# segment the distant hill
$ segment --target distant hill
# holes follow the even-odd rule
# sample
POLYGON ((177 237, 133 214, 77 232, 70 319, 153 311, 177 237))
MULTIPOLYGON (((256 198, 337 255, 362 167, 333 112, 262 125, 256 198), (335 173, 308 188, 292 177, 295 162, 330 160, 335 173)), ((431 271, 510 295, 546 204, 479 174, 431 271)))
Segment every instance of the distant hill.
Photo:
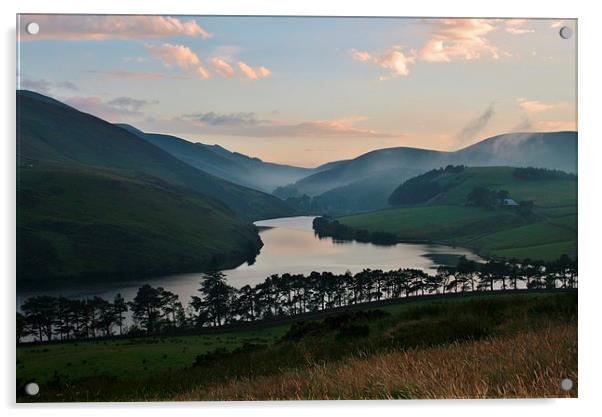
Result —
POLYGON ((577 173, 577 132, 572 131, 564 132, 528 133, 513 133, 500 135, 486 139, 471 146, 452 153, 451 164, 462 164, 472 166, 502 166, 535 167, 554 169, 573 173, 577 173))
POLYGON ((409 180, 395 189, 390 198, 395 207, 371 212, 340 217, 339 222, 355 229, 394 234, 402 241, 428 242, 469 247, 487 256, 525 259, 554 260, 565 254, 573 257, 577 256, 577 177, 558 171, 549 171, 543 175, 536 170, 510 167, 469 167, 461 169, 455 167, 434 170, 409 180), (507 192, 505 197, 517 203, 530 202, 531 209, 526 213, 522 206, 503 207, 500 200, 496 207, 485 207, 472 204, 469 197, 476 188, 485 189, 494 192, 507 192))
POLYGON ((333 164, 327 169, 297 181, 292 186, 299 195, 306 194, 310 196, 315 196, 336 188, 373 176, 389 172, 393 169, 400 170, 422 170, 425 165, 430 167, 444 161, 443 152, 434 151, 412 148, 387 148, 373 151, 362 155, 354 159, 340 162, 333 164))
POLYGON ((510 197, 518 202, 522 200, 532 200, 540 207, 548 207, 558 205, 577 205, 577 177, 571 174, 567 174, 562 171, 545 171, 550 173, 549 178, 543 179, 532 179, 519 175, 525 168, 499 167, 473 167, 449 166, 446 168, 433 170, 409 180, 397 187, 391 195, 389 200, 392 205, 415 205, 419 204, 438 205, 443 204, 466 205, 468 196, 474 188, 481 187, 498 191, 502 190, 507 191, 510 197))
POLYGON ((186 187, 221 201, 242 217, 253 220, 285 216, 292 213, 291 208, 279 199, 268 194, 237 185, 206 173, 181 161, 158 147, 123 129, 91 115, 76 110, 48 97, 36 93, 17 91, 17 108, 19 119, 17 126, 18 140, 17 155, 19 164, 32 162, 72 164, 140 172, 156 177, 173 184, 186 187))
POLYGON ((237 218, 225 205, 192 190, 176 186, 153 177, 137 173, 127 174, 121 171, 70 166, 36 166, 21 166, 18 171, 17 214, 17 270, 19 287, 51 287, 75 280, 90 282, 98 280, 114 280, 180 272, 206 270, 211 267, 234 267, 246 260, 252 260, 262 246, 255 227, 237 218))
POLYGON ((455 152, 444 152, 404 147, 375 150, 348 161, 341 161, 330 168, 302 179, 293 184, 278 189, 273 193, 283 198, 305 194, 315 198, 316 212, 352 213, 388 207, 387 198, 399 184, 412 177, 436 168, 444 167, 448 165, 539 167, 577 173, 577 132, 553 132, 551 133, 515 133, 496 136, 455 152))
POLYGON ((352 183, 331 189, 315 197, 312 202, 315 208, 320 212, 350 213, 360 211, 369 211, 379 209, 384 207, 392 191, 398 186, 400 181, 404 181, 422 173, 422 169, 403 168, 399 169, 392 169, 380 171, 352 183))
POLYGON ((135 134, 146 141, 155 145, 184 162, 207 173, 234 183, 266 192, 271 192, 276 188, 296 181, 314 172, 312 169, 296 167, 265 162, 260 159, 247 156, 236 152, 232 152, 218 145, 208 145, 201 143, 194 143, 174 136, 152 133, 145 133, 127 124, 116 124, 119 126, 135 134))

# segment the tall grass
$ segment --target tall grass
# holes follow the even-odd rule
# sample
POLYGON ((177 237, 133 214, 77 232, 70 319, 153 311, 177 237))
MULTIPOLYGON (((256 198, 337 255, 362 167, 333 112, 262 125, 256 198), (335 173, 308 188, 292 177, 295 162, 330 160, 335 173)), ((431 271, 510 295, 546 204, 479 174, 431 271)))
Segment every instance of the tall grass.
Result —
POLYGON ((50 380, 42 381, 40 395, 29 397, 19 390, 18 401, 113 401, 255 399, 472 398, 561 396, 558 386, 562 378, 569 377, 576 381, 577 293, 534 295, 489 295, 459 300, 441 300, 389 307, 385 310, 346 312, 319 320, 307 320, 282 329, 277 338, 238 338, 234 344, 229 343, 237 333, 219 336, 209 347, 199 338, 196 342, 182 338, 170 348, 167 339, 152 345, 157 356, 151 356, 146 343, 108 347, 103 343, 82 343, 76 349, 83 349, 75 366, 60 366, 58 354, 62 344, 48 346, 54 350, 44 353, 31 352, 30 360, 17 364, 23 377, 17 381, 20 387, 27 381, 24 374, 37 375, 42 369, 55 374, 50 380), (127 374, 114 372, 116 367, 128 368, 127 374), (37 355, 52 356, 51 360, 42 362, 37 355), (83 372, 76 375, 67 373, 77 367, 83 372), (98 359, 105 354, 102 364, 98 359))
POLYGON ((173 400, 288 400, 305 399, 309 400, 346 399, 393 399, 416 398, 432 399, 449 398, 515 398, 577 397, 577 328, 575 324, 559 324, 551 327, 523 332, 508 337, 494 337, 426 348, 417 348, 378 353, 370 356, 356 355, 341 362, 312 363, 305 367, 287 371, 274 375, 234 379, 224 384, 196 389, 174 397, 173 400), (570 393, 560 390, 560 381, 564 378, 571 378, 575 384, 570 393))

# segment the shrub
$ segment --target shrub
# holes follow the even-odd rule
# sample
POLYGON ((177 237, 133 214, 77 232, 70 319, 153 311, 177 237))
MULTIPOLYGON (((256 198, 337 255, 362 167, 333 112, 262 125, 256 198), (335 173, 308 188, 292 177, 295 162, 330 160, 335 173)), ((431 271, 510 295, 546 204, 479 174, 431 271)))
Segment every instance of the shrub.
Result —
POLYGON ((340 328, 338 332, 335 337, 337 339, 343 339, 356 338, 367 337, 370 333, 370 327, 366 325, 349 324, 340 328))

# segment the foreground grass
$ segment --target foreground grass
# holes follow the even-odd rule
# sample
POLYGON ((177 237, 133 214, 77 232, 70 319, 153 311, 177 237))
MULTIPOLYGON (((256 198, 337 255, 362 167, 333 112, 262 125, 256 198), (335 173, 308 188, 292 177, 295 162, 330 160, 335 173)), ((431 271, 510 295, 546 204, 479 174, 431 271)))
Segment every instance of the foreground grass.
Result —
POLYGON ((171 398, 177 401, 200 400, 289 400, 376 399, 505 398, 577 397, 577 385, 569 393, 560 389, 561 378, 568 378, 577 383, 577 325, 557 325, 548 328, 522 333, 509 337, 497 337, 423 349, 398 350, 365 357, 356 356, 338 363, 313 363, 306 367, 274 375, 252 378, 236 379, 221 385, 193 390, 171 398))
POLYGON ((21 388, 30 379, 41 385, 40 395, 28 398, 19 390, 17 401, 138 401, 184 399, 301 398, 397 398, 516 396, 558 396, 551 389, 563 376, 576 377, 576 350, 577 292, 558 293, 537 293, 473 294, 469 297, 430 300, 426 297, 412 302, 389 305, 375 310, 367 305, 364 310, 352 311, 250 331, 239 331, 214 335, 124 339, 116 341, 47 344, 18 347, 17 386, 21 388), (429 383, 429 378, 438 379, 450 390, 445 391, 429 383), (558 374, 556 380, 544 381, 542 376, 558 374), (357 384, 348 382, 351 376, 359 378, 357 384), (512 393, 508 384, 519 384, 512 393), (459 391, 450 391, 455 384, 459 391))
POLYGON ((249 331, 241 331, 211 335, 159 337, 143 337, 113 340, 85 341, 24 346, 17 348, 17 376, 20 381, 34 380, 40 384, 47 384, 57 380, 76 380, 80 378, 103 378, 116 379, 124 381, 152 377, 159 374, 188 367, 194 362, 196 356, 219 348, 233 350, 250 343, 271 345, 288 330, 288 324, 249 331))

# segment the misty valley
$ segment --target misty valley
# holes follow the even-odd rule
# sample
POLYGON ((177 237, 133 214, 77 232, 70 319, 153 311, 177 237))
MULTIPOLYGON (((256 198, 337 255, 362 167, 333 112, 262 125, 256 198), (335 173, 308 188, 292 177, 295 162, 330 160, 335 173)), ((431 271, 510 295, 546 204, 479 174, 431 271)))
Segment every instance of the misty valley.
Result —
POLYGON ((179 394, 186 390, 178 385, 190 377, 194 384, 209 384, 201 370, 211 369, 216 376, 269 374, 275 377, 287 366, 300 366, 305 355, 330 360, 349 360, 353 348, 380 355, 402 349, 499 338, 508 344, 523 336, 532 350, 543 336, 569 344, 574 327, 577 283, 577 132, 511 133, 490 138, 451 153, 413 148, 387 148, 309 168, 267 162, 219 146, 195 143, 170 135, 146 133, 130 125, 110 123, 41 94, 21 90, 17 92, 19 114, 18 147, 17 343, 21 346, 18 364, 19 387, 34 377, 45 385, 47 399, 79 399, 79 393, 64 395, 70 383, 87 379, 97 399, 172 398, 170 389, 153 378, 161 374, 179 394), (549 335, 532 334, 531 323, 554 323, 549 335), (119 386, 132 380, 143 381, 145 395, 119 386), (186 378, 170 381, 172 369, 186 370, 186 378), (458 320, 447 320, 447 314, 460 314, 458 320), (115 382, 102 386, 103 377, 115 382), (546 313, 560 307, 560 314, 546 313), (164 347, 141 347, 153 343, 164 347), (116 369, 115 363, 130 363, 116 369))

